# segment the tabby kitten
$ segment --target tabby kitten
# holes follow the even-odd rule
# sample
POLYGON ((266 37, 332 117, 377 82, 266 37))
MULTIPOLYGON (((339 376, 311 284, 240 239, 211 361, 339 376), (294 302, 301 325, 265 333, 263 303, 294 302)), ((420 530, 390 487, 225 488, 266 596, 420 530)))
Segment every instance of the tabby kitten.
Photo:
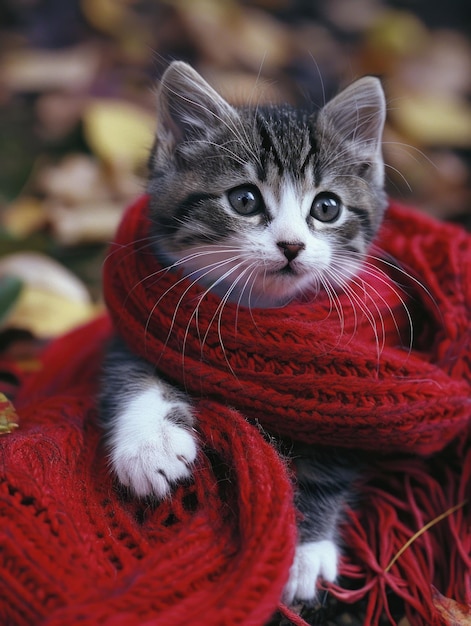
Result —
MULTIPOLYGON (((360 269, 369 244, 379 228, 386 205, 381 140, 385 116, 385 100, 379 80, 371 77, 361 78, 316 112, 301 111, 288 106, 233 108, 190 67, 182 62, 173 62, 165 72, 158 92, 158 135, 150 159, 149 195, 155 254, 164 265, 181 270, 222 297, 245 307, 280 307, 302 293, 315 293, 323 286, 329 291, 339 288, 360 269)), ((120 482, 138 496, 169 497, 173 483, 189 477, 198 451, 194 428, 197 418, 185 394, 154 374, 154 367, 132 354, 118 337, 107 355, 101 401, 101 417, 106 432, 111 465, 120 482)), ((337 527, 356 469, 348 454, 333 449, 299 446, 292 452, 297 471, 296 503, 301 512, 298 545, 283 600, 311 602, 315 598, 317 578, 336 579, 339 553, 337 527)))

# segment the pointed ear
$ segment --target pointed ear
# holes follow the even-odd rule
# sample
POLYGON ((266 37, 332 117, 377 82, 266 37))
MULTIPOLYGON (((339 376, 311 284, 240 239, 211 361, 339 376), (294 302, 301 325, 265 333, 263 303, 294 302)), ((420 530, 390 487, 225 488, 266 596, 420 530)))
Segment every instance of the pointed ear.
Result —
POLYGON ((367 76, 356 81, 327 103, 319 113, 318 122, 320 129, 328 129, 341 141, 347 140, 357 144, 359 150, 373 158, 380 156, 382 135, 386 116, 386 106, 384 94, 380 81, 376 77, 367 76))
POLYGON ((159 134, 164 131, 168 143, 173 147, 181 141, 202 136, 219 123, 227 124, 237 119, 237 113, 194 69, 184 62, 175 61, 167 69, 162 78, 158 94, 159 134))

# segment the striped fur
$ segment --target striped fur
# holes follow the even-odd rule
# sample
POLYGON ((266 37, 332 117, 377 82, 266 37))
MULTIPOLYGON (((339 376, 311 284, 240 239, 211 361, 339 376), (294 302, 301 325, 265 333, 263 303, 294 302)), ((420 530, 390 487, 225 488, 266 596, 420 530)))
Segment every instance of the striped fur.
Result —
MULTIPOLYGON (((378 80, 369 77, 357 81, 318 111, 306 112, 283 106, 234 109, 190 67, 177 61, 166 70, 158 96, 158 135, 150 159, 149 192, 153 230, 150 243, 160 260, 219 294, 226 301, 231 300, 248 307, 281 306, 300 294, 315 294, 322 286, 332 295, 335 288, 343 288, 361 266, 368 247, 381 222, 386 203, 383 187, 384 169, 381 153, 381 137, 385 114, 384 96, 378 80)), ((188 397, 154 374, 153 367, 131 354, 120 338, 116 338, 105 363, 100 413, 109 449, 110 463, 120 482, 138 496, 168 497, 175 482, 188 478, 197 453, 196 420, 188 397)), ((317 578, 335 580, 339 553, 337 529, 344 503, 352 496, 351 484, 358 468, 355 459, 328 447, 321 450, 302 448, 290 449, 297 472, 296 504, 301 512, 299 543, 283 600, 311 602, 315 599, 317 578)))

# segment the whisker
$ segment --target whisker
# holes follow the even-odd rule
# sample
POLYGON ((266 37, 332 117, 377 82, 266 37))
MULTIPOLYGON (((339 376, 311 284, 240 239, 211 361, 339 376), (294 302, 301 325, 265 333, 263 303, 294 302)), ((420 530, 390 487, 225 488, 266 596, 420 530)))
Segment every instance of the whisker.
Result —
POLYGON ((323 100, 322 102, 322 106, 325 106, 326 102, 326 94, 325 85, 319 65, 312 52, 309 52, 309 56, 310 56, 316 68, 317 73, 321 87, 323 100))
MULTIPOLYGON (((222 314, 222 310, 229 299, 230 295, 235 288, 239 280, 241 280, 246 270, 243 271, 231 285, 219 302, 217 308, 207 326, 204 336, 200 340, 201 348, 201 357, 203 360, 203 352, 206 341, 212 325, 219 312, 218 333, 220 344, 227 364, 235 378, 236 376, 228 360, 221 333, 220 318, 222 314)), ((191 323, 194 318, 197 319, 200 305, 208 294, 220 283, 224 283, 231 274, 237 273, 240 267, 247 261, 243 259, 238 264, 230 268, 207 288, 201 296, 187 324, 184 337, 182 355, 182 363, 184 372, 184 362, 185 350, 191 323)), ((200 338, 199 326, 197 321, 196 323, 198 335, 200 338)))
MULTIPOLYGON (((235 379, 237 379, 237 376, 232 367, 227 357, 227 353, 225 348, 223 339, 222 334, 222 316, 223 310, 229 299, 232 293, 236 287, 239 281, 243 279, 244 275, 249 271, 251 266, 249 266, 241 273, 233 283, 230 288, 222 299, 220 304, 216 312, 219 310, 218 319, 218 323, 217 325, 219 342, 224 355, 225 361, 229 368, 235 379)), ((250 277, 255 269, 255 267, 251 272, 250 277)), ((236 311, 238 312, 239 308, 238 304, 236 311)), ((236 333, 237 331, 237 325, 236 327, 236 333)), ((211 324, 214 319, 211 321, 211 324)))
POLYGON ((404 183, 410 193, 414 192, 412 187, 408 181, 405 176, 400 170, 393 166, 389 164, 385 163, 385 167, 389 170, 390 170, 396 173, 404 183))
MULTIPOLYGON (((409 353, 411 352, 414 340, 414 330, 413 319, 405 300, 401 295, 398 289, 394 285, 389 276, 380 269, 365 260, 363 268, 364 273, 378 280, 390 289, 394 296, 396 296, 407 317, 409 332, 409 353)), ((374 288, 375 292, 385 305, 389 312, 393 321, 398 337, 401 338, 401 332, 393 311, 386 299, 374 288)))
MULTIPOLYGON (((258 263, 254 262, 246 269, 251 270, 246 279, 245 283, 240 291, 239 296, 237 302, 235 322, 235 333, 237 336, 238 318, 239 310, 242 306, 241 302, 244 295, 246 291, 247 286, 256 272, 257 270, 257 264, 258 263)), ((251 281, 250 288, 247 297, 247 307, 250 312, 251 317, 255 327, 258 327, 253 317, 251 304, 251 297, 255 281, 251 281)))
MULTIPOLYGON (((436 300, 430 290, 417 278, 410 272, 405 269, 403 265, 399 265, 391 255, 381 249, 377 244, 373 244, 367 257, 378 262, 386 266, 401 274, 408 280, 412 282, 429 300, 431 302, 440 318, 443 321, 441 310, 436 300), (371 253, 375 251, 384 256, 380 256, 371 253), (384 255, 392 259, 389 261, 385 259, 384 255)), ((397 281, 394 283, 399 287, 397 281)), ((401 290, 405 290, 401 286, 401 290)))
POLYGON ((320 278, 323 287, 327 294, 329 298, 330 310, 328 315, 329 317, 332 312, 334 306, 337 313, 340 323, 340 327, 341 329, 337 344, 335 345, 339 345, 344 333, 345 329, 345 318, 342 304, 340 299, 334 287, 328 282, 328 273, 326 277, 321 275, 320 278))
POLYGON ((110 250, 105 257, 102 263, 102 266, 106 265, 116 254, 122 254, 123 249, 130 249, 127 255, 120 259, 121 263, 125 262, 128 257, 134 254, 140 253, 147 248, 151 248, 154 244, 157 238, 153 235, 151 236, 147 236, 140 239, 137 239, 125 244, 121 244, 119 245, 115 243, 114 244, 115 249, 110 250), (145 245, 135 248, 136 244, 142 243, 146 241, 145 245))
POLYGON ((385 344, 385 327, 380 310, 377 304, 365 289, 365 283, 359 283, 349 274, 348 279, 344 280, 339 270, 343 269, 338 267, 328 271, 332 273, 334 280, 336 279, 341 289, 347 296, 352 304, 353 309, 355 309, 355 302, 368 321, 374 334, 378 360, 385 344), (369 308, 367 304, 352 287, 353 284, 360 288, 365 296, 368 296, 378 315, 380 322, 381 333, 379 332, 376 320, 375 315, 369 308))
MULTIPOLYGON (((194 276, 196 276, 184 290, 176 304, 167 335, 166 341, 164 343, 164 348, 168 343, 176 321, 178 310, 188 292, 197 284, 203 280, 216 269, 225 264, 230 263, 238 258, 237 256, 222 261, 218 261, 207 265, 202 273, 200 268, 196 269, 180 278, 179 280, 174 283, 163 293, 155 303, 149 313, 145 326, 145 336, 147 337, 150 321, 154 312, 164 298, 175 288, 183 282, 194 276)), ((172 266, 166 269, 168 271, 172 266)))
MULTIPOLYGON (((185 266, 189 262, 201 257, 205 257, 211 254, 221 254, 221 249, 216 249, 211 250, 203 249, 200 252, 197 247, 195 251, 177 260, 173 263, 167 266, 161 268, 145 276, 134 284, 132 288, 128 291, 125 302, 129 299, 136 288, 151 279, 167 273, 181 266, 185 266)), ((225 252, 238 252, 238 249, 228 246, 223 248, 225 252)), ((174 286, 175 286, 185 279, 183 276, 174 286)), ((155 282, 149 285, 151 288, 155 283, 155 282)), ((189 275, 191 276, 198 270, 189 275)), ((165 292, 162 297, 166 295, 165 292)))

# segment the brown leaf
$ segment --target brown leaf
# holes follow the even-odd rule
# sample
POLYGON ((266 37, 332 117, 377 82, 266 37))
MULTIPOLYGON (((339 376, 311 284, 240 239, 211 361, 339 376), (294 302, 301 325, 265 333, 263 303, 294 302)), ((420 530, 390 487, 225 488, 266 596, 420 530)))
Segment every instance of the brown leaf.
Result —
POLYGON ((0 392, 0 435, 8 434, 10 433, 19 426, 18 420, 18 416, 15 409, 12 404, 4 394, 0 392))

